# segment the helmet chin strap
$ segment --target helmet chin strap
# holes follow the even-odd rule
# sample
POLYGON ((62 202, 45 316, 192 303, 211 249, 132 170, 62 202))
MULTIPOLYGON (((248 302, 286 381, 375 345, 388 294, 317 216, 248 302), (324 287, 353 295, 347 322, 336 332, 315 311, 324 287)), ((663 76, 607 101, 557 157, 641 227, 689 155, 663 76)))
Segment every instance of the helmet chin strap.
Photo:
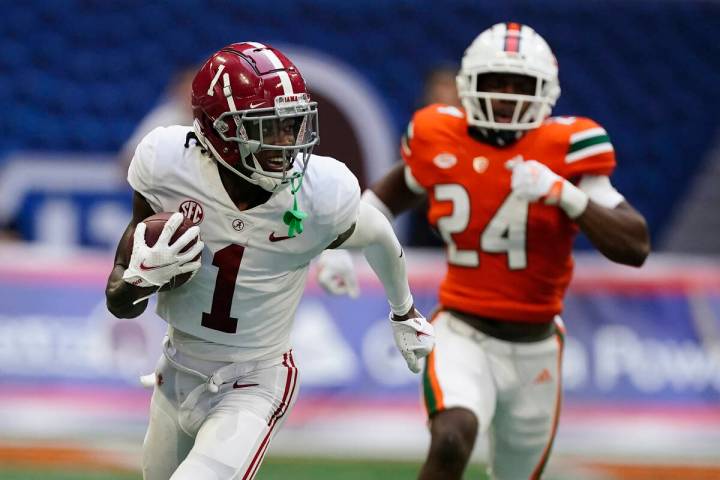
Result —
MULTIPOLYGON (((288 227, 288 237, 294 237, 302 233, 304 229, 301 222, 309 215, 298 208, 297 194, 302 184, 303 176, 296 182, 294 178, 284 180, 264 176, 254 171, 252 177, 260 187, 274 194, 291 186, 291 193, 293 197, 293 207, 283 213, 283 221, 288 227)), ((250 154, 256 168, 263 169, 254 154, 250 154)))
POLYGON ((260 187, 265 190, 271 193, 276 193, 285 189, 289 187, 289 182, 283 182, 279 179, 270 178, 257 173, 258 172, 253 172, 251 175, 252 180, 260 187))
MULTIPOLYGON (((204 137, 200 124, 196 118, 193 124, 193 128, 197 138, 202 146, 211 153, 212 157, 225 168, 242 179, 252 184, 260 186, 263 189, 271 193, 279 191, 287 187, 287 185, 282 185, 282 182, 278 179, 269 178, 255 172, 247 174, 238 170, 227 163, 208 140, 204 137)), ((259 164, 253 153, 247 152, 247 155, 251 156, 256 168, 260 168, 259 164)))
MULTIPOLYGON (((272 193, 276 193, 285 189, 291 185, 289 180, 284 181, 281 179, 274 178, 263 175, 257 172, 251 172, 250 178, 259 186, 265 190, 272 193)), ((254 154, 250 154, 252 160, 256 169, 262 170, 262 168, 254 154)))
MULTIPOLYGON (((300 177, 296 185, 294 179, 283 180, 265 176, 257 172, 252 172, 249 176, 242 173, 225 162, 212 145, 202 134, 199 123, 195 119, 194 126, 196 136, 202 146, 209 150, 213 157, 226 168, 243 179, 253 184, 257 185, 263 189, 274 194, 292 186, 291 193, 293 197, 293 205, 291 209, 285 211, 283 215, 283 221, 288 227, 288 236, 293 237, 303 232, 303 227, 302 222, 309 214, 298 209, 297 194, 301 186, 304 176, 300 177)), ((249 153, 252 159, 256 168, 262 170, 261 166, 253 153, 249 153)))
MULTIPOLYGON (((295 178, 289 178, 285 180, 269 177, 253 171, 250 176, 253 182, 265 190, 274 194, 290 187, 293 198, 293 206, 284 212, 283 217, 283 221, 288 227, 288 237, 294 237, 302 233, 304 229, 302 222, 309 215, 298 208, 297 193, 300 189, 304 177, 300 177, 296 184, 295 178)), ((256 169, 262 170, 261 165, 253 153, 249 153, 250 156, 256 169)))

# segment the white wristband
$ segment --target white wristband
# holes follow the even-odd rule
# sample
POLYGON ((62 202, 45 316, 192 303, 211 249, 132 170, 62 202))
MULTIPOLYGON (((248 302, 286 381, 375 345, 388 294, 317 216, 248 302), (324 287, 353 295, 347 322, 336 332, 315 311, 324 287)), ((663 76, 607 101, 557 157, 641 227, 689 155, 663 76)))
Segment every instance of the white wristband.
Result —
POLYGON ((565 180, 562 188, 558 205, 565 211, 569 218, 574 219, 580 216, 586 210, 589 200, 588 195, 569 181, 565 180))

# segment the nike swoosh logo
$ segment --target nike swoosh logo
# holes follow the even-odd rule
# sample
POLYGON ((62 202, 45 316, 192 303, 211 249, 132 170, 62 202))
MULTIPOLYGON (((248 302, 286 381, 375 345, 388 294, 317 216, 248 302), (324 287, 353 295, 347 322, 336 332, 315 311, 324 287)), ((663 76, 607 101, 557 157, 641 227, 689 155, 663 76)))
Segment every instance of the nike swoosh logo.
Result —
POLYGON ((251 103, 250 102, 249 108, 251 109, 255 108, 265 102, 253 103, 255 102, 251 103))
POLYGON ((294 238, 294 236, 275 236, 275 232, 272 232, 269 236, 269 241, 274 242, 276 242, 292 238, 294 238))
POLYGON ((236 381, 233 385, 233 389, 237 389, 249 387, 257 386, 260 385, 256 383, 242 384, 241 384, 236 381))
POLYGON ((152 266, 148 266, 143 263, 145 262, 143 262, 139 265, 140 270, 147 271, 161 268, 169 266, 174 264, 178 262, 172 262, 165 264, 152 266))

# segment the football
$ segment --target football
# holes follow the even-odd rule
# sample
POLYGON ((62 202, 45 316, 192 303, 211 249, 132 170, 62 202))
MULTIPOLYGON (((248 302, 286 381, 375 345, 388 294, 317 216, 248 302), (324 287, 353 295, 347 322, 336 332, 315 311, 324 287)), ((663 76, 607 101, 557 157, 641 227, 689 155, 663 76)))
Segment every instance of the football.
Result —
MULTIPOLYGON (((151 248, 157 241, 167 220, 176 212, 160 212, 144 219, 142 223, 146 223, 145 242, 151 248)), ((189 272, 178 275, 174 277, 159 290, 166 291, 171 290, 180 286, 187 282, 192 276, 193 272, 189 272)), ((189 218, 184 217, 183 221, 170 239, 170 244, 172 244, 190 228, 194 224, 189 218)), ((132 253, 133 243, 133 237, 130 235, 128 249, 128 259, 132 253)), ((197 241, 193 239, 186 247, 181 250, 181 253, 186 251, 192 247, 197 241)), ((196 261, 200 256, 200 253, 195 258, 196 261)))

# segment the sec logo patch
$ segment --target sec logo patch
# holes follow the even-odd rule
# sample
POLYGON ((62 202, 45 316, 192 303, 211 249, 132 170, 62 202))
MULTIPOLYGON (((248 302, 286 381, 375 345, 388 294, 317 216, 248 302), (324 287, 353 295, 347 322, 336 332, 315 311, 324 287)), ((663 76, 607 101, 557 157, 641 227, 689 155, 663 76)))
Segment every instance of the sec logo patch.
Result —
POLYGON ((193 200, 185 200, 180 206, 179 210, 184 216, 192 221, 193 225, 197 225, 201 223, 204 217, 202 206, 197 202, 193 200))

